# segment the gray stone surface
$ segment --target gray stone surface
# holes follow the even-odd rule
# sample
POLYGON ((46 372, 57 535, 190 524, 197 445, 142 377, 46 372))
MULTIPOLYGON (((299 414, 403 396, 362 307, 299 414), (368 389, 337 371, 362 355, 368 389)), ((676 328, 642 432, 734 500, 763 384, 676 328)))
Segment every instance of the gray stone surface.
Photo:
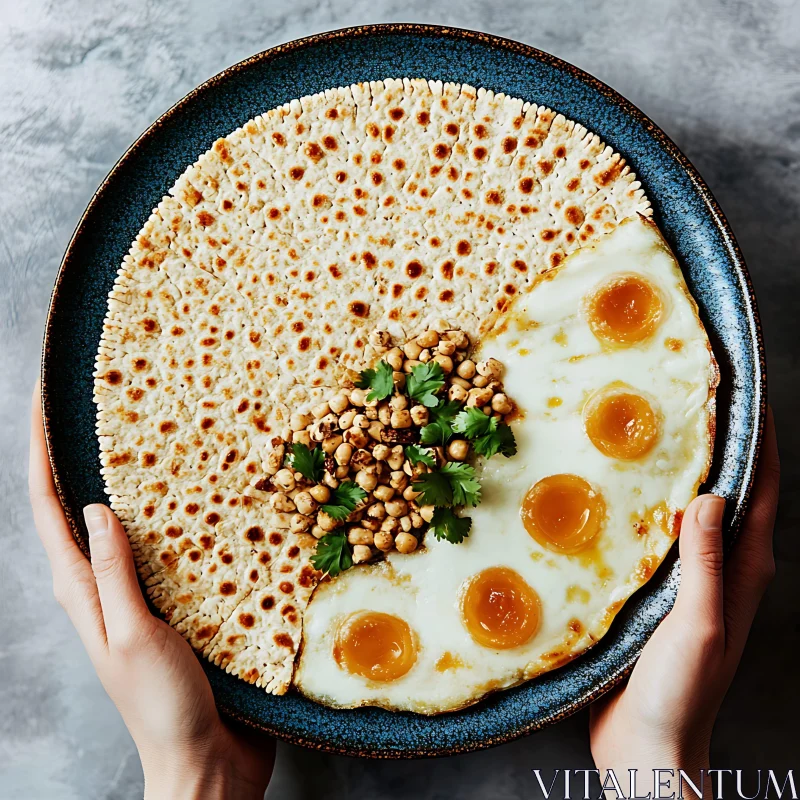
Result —
MULTIPOLYGON (((11 798, 141 798, 141 772, 131 740, 95 676, 68 621, 53 600, 47 563, 32 528, 25 483, 28 402, 37 369, 43 322, 59 260, 84 206, 115 160, 151 121, 197 84, 228 65, 269 46, 310 33, 365 22, 412 20, 458 25, 520 39, 561 56, 605 80, 653 117, 694 161, 725 209, 747 258, 759 296, 769 356, 771 398, 778 422, 784 466, 784 489, 776 545, 779 573, 763 606, 741 668, 721 714, 714 738, 714 762, 721 767, 799 767, 797 662, 800 643, 797 591, 800 468, 792 460, 800 439, 794 415, 800 383, 797 353, 798 233, 800 203, 800 5, 794 0, 662 0, 658 3, 564 0, 558 3, 398 0, 291 0, 172 0, 168 2, 129 0, 0 0, 0 495, 3 499, 0 535, 0 796, 11 798)), ((456 798, 508 800, 538 796, 530 768, 591 767, 584 713, 536 736, 488 752, 422 763, 373 763, 323 756, 283 745, 269 798, 456 798)))

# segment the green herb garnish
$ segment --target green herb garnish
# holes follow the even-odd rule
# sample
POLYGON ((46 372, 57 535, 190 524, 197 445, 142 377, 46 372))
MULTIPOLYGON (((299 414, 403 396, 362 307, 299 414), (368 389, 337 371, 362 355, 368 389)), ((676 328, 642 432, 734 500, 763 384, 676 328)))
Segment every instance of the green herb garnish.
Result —
POLYGON ((423 448, 413 444, 405 446, 405 454, 409 461, 414 465, 421 463, 431 468, 435 467, 435 459, 433 453, 430 448, 423 448))
POLYGON ((472 520, 468 517, 459 517, 450 508, 436 508, 431 521, 429 529, 438 541, 444 539, 454 544, 461 543, 469 534, 471 528, 472 520))
POLYGON ((440 401, 436 393, 443 388, 445 381, 441 366, 435 360, 424 364, 419 364, 413 368, 406 381, 406 391, 409 397, 429 408, 435 407, 440 401))
POLYGON ((453 435, 452 422, 461 406, 455 401, 447 401, 439 404, 429 409, 429 424, 421 429, 421 444, 426 445, 446 445, 453 435))
POLYGON ((352 567, 353 563, 345 532, 333 532, 325 535, 318 541, 315 552, 311 557, 311 562, 315 569, 332 576, 336 576, 341 572, 352 567))
POLYGON ((299 472, 307 479, 312 482, 317 483, 322 480, 324 469, 324 454, 321 448, 316 448, 310 449, 304 444, 298 442, 291 445, 291 455, 290 465, 295 471, 299 472))
POLYGON ((475 453, 488 458, 498 453, 508 457, 513 455, 517 452, 516 444, 512 430, 507 424, 498 422, 497 418, 484 414, 479 408, 469 408, 461 411, 455 418, 452 425, 453 430, 464 435, 470 440, 475 453))
POLYGON ((480 484, 476 479, 474 470, 470 465, 453 462, 449 462, 440 470, 424 474, 412 483, 414 490, 421 493, 417 501, 421 505, 430 505, 441 507, 456 505, 477 505, 480 501, 480 484))
POLYGON ((367 402, 372 402, 376 400, 382 400, 391 395, 394 388, 393 371, 390 365, 384 361, 380 361, 375 369, 367 369, 361 372, 356 382, 357 387, 363 389, 371 388, 371 392, 367 396, 367 402))
POLYGON ((332 490, 330 501, 321 507, 324 512, 337 521, 344 521, 354 511, 356 507, 367 495, 366 491, 352 481, 343 481, 336 489, 332 490))

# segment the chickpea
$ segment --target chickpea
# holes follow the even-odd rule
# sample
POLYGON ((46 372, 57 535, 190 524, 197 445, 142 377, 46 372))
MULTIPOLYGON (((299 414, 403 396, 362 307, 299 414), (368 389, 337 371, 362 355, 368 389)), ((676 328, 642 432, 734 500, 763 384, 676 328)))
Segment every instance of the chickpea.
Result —
POLYGON ((388 403, 383 402, 378 408, 378 420, 385 426, 390 424, 391 413, 391 409, 388 403))
POLYGON ((372 455, 378 461, 384 461, 389 455, 391 451, 387 445, 383 444, 379 444, 374 447, 372 455))
POLYGON ((424 521, 421 515, 417 511, 412 511, 410 515, 411 520, 413 528, 417 529, 423 526, 424 521))
POLYGON ((353 563, 356 564, 365 563, 371 560, 372 554, 370 547, 363 545, 356 545, 353 549, 353 563))
POLYGON ((394 536, 389 531, 379 531, 374 536, 374 546, 379 550, 383 552, 390 552, 394 547, 394 536))
POLYGON ((270 498, 270 505, 272 509, 280 513, 290 513, 295 511, 296 507, 294 501, 286 494, 282 492, 274 492, 270 498))
POLYGON ((313 536, 318 539, 325 535, 327 533, 321 526, 317 524, 313 524, 310 531, 313 536))
POLYGON ((448 393, 448 400, 463 403, 467 400, 467 390, 461 386, 455 383, 450 386, 448 393))
POLYGON ((335 462, 341 466, 345 466, 349 464, 353 453, 353 448, 351 444, 346 443, 342 443, 337 446, 333 455, 334 455, 335 462))
POLYGON ((417 405, 412 407, 410 414, 411 419, 415 425, 422 426, 427 425, 429 420, 429 411, 424 405, 417 405))
POLYGON ((422 518, 425 522, 430 523, 432 520, 434 514, 435 508, 433 505, 428 505, 420 507, 419 513, 422 518))
POLYGON ((434 361, 439 364, 444 374, 450 374, 453 370, 453 360, 448 356, 442 355, 437 353, 433 358, 434 361))
POLYGON ((314 500, 319 504, 323 504, 328 502, 330 498, 330 491, 325 485, 315 485, 309 489, 309 493, 314 500))
POLYGON ((361 526, 374 533, 380 530, 381 520, 379 520, 367 517, 368 518, 363 518, 360 522, 361 526))
POLYGON ((275 475, 281 468, 284 457, 284 449, 282 445, 280 447, 270 452, 266 459, 266 470, 267 475, 275 475))
POLYGON ((382 521, 380 530, 384 532, 392 532, 397 530, 399 526, 399 522, 397 518, 389 516, 382 521))
POLYGON ((466 380, 470 380, 476 375, 476 363, 469 359, 465 359, 457 366, 456 372, 458 376, 466 380))
POLYGON ((458 386, 468 391, 472 388, 472 383, 468 380, 461 378, 457 376, 453 376, 451 379, 451 385, 458 386))
POLYGON ((310 434, 308 430, 293 432, 292 439, 294 443, 301 443, 307 446, 310 446, 311 442, 310 434))
POLYGON ((315 406, 311 409, 311 413, 314 418, 318 420, 330 413, 331 410, 329 405, 326 401, 315 406))
POLYGON ((365 414, 357 414, 354 418, 353 422, 353 426, 356 428, 366 429, 370 426, 370 421, 365 414))
POLYGON ((379 416, 378 406, 367 406, 365 410, 365 416, 371 421, 378 420, 379 416))
POLYGON ((369 440, 367 434, 360 428, 353 427, 347 430, 344 436, 344 440, 357 448, 361 448, 365 447, 369 440))
POLYGON ((404 471, 393 471, 390 476, 390 487, 401 493, 408 485, 409 477, 404 471))
POLYGON ((393 379, 394 387, 397 392, 401 391, 405 388, 406 382, 406 376, 404 372, 398 371, 393 371, 393 379))
POLYGON ((324 485, 332 489, 338 488, 340 482, 337 478, 326 471, 323 477, 323 481, 324 485))
POLYGON ((360 527, 353 527, 348 531, 347 538, 348 542, 353 545, 366 545, 368 546, 373 544, 373 533, 370 531, 360 527))
POLYGON ((377 442, 381 442, 382 438, 382 433, 385 428, 385 424, 378 420, 374 420, 369 426, 367 430, 368 434, 371 438, 377 442))
POLYGON ((290 522, 290 530, 295 533, 306 532, 310 530, 313 521, 311 517, 299 513, 293 515, 290 522))
POLYGON ((423 348, 431 348, 436 346, 439 342, 439 334, 434 330, 429 330, 417 336, 416 343, 423 348))
POLYGON ((482 407, 491 401, 492 395, 491 390, 483 388, 474 388, 469 391, 466 405, 469 407, 482 407))
POLYGON ((413 552, 417 547, 418 543, 417 538, 410 533, 406 532, 399 533, 395 540, 395 546, 398 551, 403 554, 407 554, 413 552))
POLYGON ((393 499, 385 503, 385 506, 387 514, 392 517, 400 517, 406 514, 408 510, 408 506, 407 502, 401 499, 393 499))
POLYGON ((400 518, 400 527, 402 531, 406 532, 410 532, 412 528, 411 517, 407 515, 400 518))
POLYGON ((402 445, 398 445, 392 448, 390 457, 386 461, 391 470, 396 470, 401 469, 405 461, 405 456, 402 445))
POLYGON ((351 409, 342 414, 339 418, 338 423, 340 430, 346 430, 352 427, 353 421, 358 413, 355 409, 351 409))
POLYGON ((467 441, 462 439, 454 439, 449 444, 447 448, 447 453, 449 458, 456 461, 462 461, 467 458, 469 451, 469 445, 467 441))
POLYGON ((439 343, 437 347, 437 352, 442 355, 451 356, 455 353, 456 349, 455 343, 451 341, 442 339, 439 343))
POLYGON ((408 408, 408 398, 401 394, 394 394, 389 403, 392 411, 400 411, 404 410, 408 408))
POLYGON ((477 388, 487 388, 489 383, 490 383, 490 379, 486 376, 476 375, 472 381, 473 386, 477 388))
POLYGON ((273 480, 274 485, 286 492, 292 491, 295 487, 296 483, 293 471, 287 468, 283 468, 274 475, 273 480))
POLYGON ((364 390, 359 388, 355 388, 350 392, 349 399, 351 404, 357 407, 362 407, 365 405, 367 392, 364 390))
POLYGON ((369 342, 377 354, 385 353, 388 350, 391 343, 391 335, 386 331, 377 330, 369 333, 369 342))
POLYGON ((350 470, 350 466, 336 466, 334 471, 334 475, 338 480, 342 480, 348 477, 350 470))
POLYGON ((501 378, 503 369, 501 362, 493 358, 488 359, 477 364, 477 370, 480 375, 496 380, 501 378))
POLYGON ((406 410, 401 411, 394 411, 391 415, 391 427, 397 429, 405 429, 411 427, 412 421, 410 413, 406 410))
POLYGON ((317 516, 317 524, 327 532, 333 531, 336 528, 341 524, 340 522, 329 515, 324 511, 320 510, 317 516))
POLYGON ((303 515, 312 515, 317 509, 319 504, 308 491, 300 491, 293 499, 298 512, 303 515))
POLYGON ((367 510, 367 516, 377 520, 381 520, 386 517, 386 512, 385 507, 382 502, 375 502, 370 505, 367 510))
POLYGON ((403 492, 403 497, 406 501, 410 502, 416 499, 416 498, 422 493, 414 490, 413 485, 408 485, 403 492))
POLYGON ((324 453, 330 455, 334 453, 343 442, 343 438, 341 434, 336 434, 326 439, 324 439, 321 446, 324 453))
POLYGON ((446 334, 447 339, 454 342, 458 350, 465 350, 469 347, 470 341, 468 336, 465 332, 458 330, 449 330, 446 334))
POLYGON ((292 431, 300 431, 306 428, 312 422, 312 416, 309 414, 296 412, 291 415, 290 422, 290 427, 292 431))
POLYGON ((387 352, 384 359, 392 368, 394 371, 398 371, 402 370, 404 359, 404 352, 398 347, 394 347, 387 352))
POLYGON ((417 360, 420 354, 424 348, 414 341, 409 341, 402 348, 407 359, 413 360, 417 360))
POLYGON ((355 482, 363 489, 368 492, 372 492, 377 487, 378 483, 377 475, 373 472, 371 472, 367 469, 363 469, 358 472, 355 477, 355 482))
POLYGON ((418 366, 422 363, 418 360, 412 360, 410 359, 405 361, 403 367, 403 371, 408 374, 411 373, 414 367, 418 366))
POLYGON ((349 398, 347 392, 339 392, 329 400, 329 407, 334 414, 340 415, 349 407, 349 398))
POLYGON ((513 409, 513 405, 507 396, 502 393, 498 393, 492 398, 491 405, 492 410, 503 415, 511 413, 513 409))
POLYGON ((391 500, 395 494, 395 490, 389 486, 381 485, 375 488, 373 492, 375 499, 384 503, 391 500))
POLYGON ((418 358, 421 363, 427 363, 431 360, 432 356, 431 351, 427 348, 422 350, 418 358))

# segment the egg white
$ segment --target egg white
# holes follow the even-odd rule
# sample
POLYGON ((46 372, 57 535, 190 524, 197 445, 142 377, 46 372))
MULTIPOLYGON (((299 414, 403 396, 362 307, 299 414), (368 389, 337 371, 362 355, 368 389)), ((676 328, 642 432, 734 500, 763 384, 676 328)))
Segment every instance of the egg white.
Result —
POLYGON ((626 598, 649 578, 674 541, 680 516, 707 473, 713 440, 713 401, 717 372, 707 337, 676 261, 654 224, 639 217, 624 223, 593 246, 576 252, 557 270, 524 295, 482 344, 480 358, 495 357, 505 365, 504 388, 523 413, 512 423, 519 451, 510 459, 497 456, 480 466, 483 503, 467 512, 473 521, 470 537, 458 546, 426 536, 425 548, 408 556, 391 553, 383 564, 354 568, 319 586, 305 615, 302 653, 295 674, 295 684, 306 696, 335 707, 374 705, 429 714, 458 709, 497 689, 506 688, 562 665, 592 645, 603 635, 626 598), (528 489, 543 477, 560 473, 579 474, 603 494, 608 515, 594 547, 572 556, 545 550, 523 529, 519 505, 528 489), (458 595, 465 581, 489 566, 507 566, 517 571, 539 595, 543 612, 539 631, 527 644, 510 650, 492 650, 475 643, 461 621, 458 595), (370 682, 339 667, 332 654, 335 628, 346 615, 361 610, 383 611, 403 618, 414 632, 418 643, 417 663, 404 677, 390 683, 370 682), (610 384, 624 384, 647 396, 661 418, 661 435, 655 448, 639 461, 623 462, 608 458, 593 446, 584 429, 582 410, 590 394, 610 384), (608 278, 626 272, 643 276, 657 288, 665 309, 654 335, 633 347, 610 347, 598 341, 587 323, 583 299, 608 278))

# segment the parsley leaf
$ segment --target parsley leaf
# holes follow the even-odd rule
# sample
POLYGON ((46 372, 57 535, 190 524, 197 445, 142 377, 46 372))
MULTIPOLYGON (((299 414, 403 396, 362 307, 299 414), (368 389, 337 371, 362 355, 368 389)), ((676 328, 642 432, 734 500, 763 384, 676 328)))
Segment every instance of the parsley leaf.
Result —
POLYGON ((497 426, 497 420, 491 416, 486 414, 478 408, 471 407, 463 410, 455 417, 452 427, 454 431, 464 434, 470 439, 474 439, 494 431, 497 426))
POLYGON ((470 408, 462 411, 457 415, 453 423, 453 428, 456 432, 464 434, 471 440, 473 449, 476 454, 489 458, 498 453, 508 457, 516 454, 517 450, 515 439, 511 428, 505 423, 499 423, 495 417, 485 415, 480 409, 470 408))
POLYGON ((305 478, 317 484, 322 479, 324 466, 324 454, 321 448, 317 448, 309 449, 307 445, 298 442, 291 445, 291 451, 292 455, 290 465, 295 471, 300 472, 305 478))
POLYGON ((444 374, 440 365, 434 361, 429 361, 428 363, 416 365, 406 379, 406 390, 409 397, 421 403, 428 408, 434 407, 440 402, 436 394, 444 385, 444 374))
POLYGON ((435 459, 433 454, 429 448, 422 448, 414 444, 405 446, 405 454, 409 461, 414 465, 421 463, 429 467, 435 467, 435 459))
POLYGON ((336 532, 324 535, 318 542, 315 552, 311 557, 311 562, 315 569, 332 576, 336 576, 341 572, 352 567, 353 563, 345 532, 336 532))
POLYGON ((447 401, 429 409, 429 424, 421 429, 421 443, 425 445, 440 444, 444 446, 453 435, 451 423, 461 405, 455 401, 447 401))
POLYGON ((476 506, 480 503, 481 486, 475 475, 474 468, 466 464, 457 462, 448 462, 441 470, 441 474, 445 475, 449 481, 452 492, 453 505, 460 506, 465 505, 476 506))
POLYGON ((441 471, 434 471, 422 475, 412 483, 414 490, 421 493, 417 500, 420 505, 451 506, 453 501, 453 491, 447 475, 441 471))
POLYGON ((365 498, 367 494, 362 488, 352 481, 343 481, 338 488, 332 490, 329 502, 321 507, 324 512, 337 521, 343 521, 352 513, 358 504, 365 498))
POLYGON ((480 484, 476 479, 474 469, 469 465, 456 462, 449 462, 440 470, 424 474, 411 483, 415 490, 421 493, 417 501, 421 505, 447 506, 458 505, 477 505, 480 501, 480 484))
POLYGON ((468 517, 459 517, 451 510, 447 508, 436 508, 433 515, 429 528, 437 540, 445 539, 450 542, 456 544, 460 543, 468 536, 471 528, 472 520, 468 517))
POLYGON ((498 453, 506 457, 512 456, 516 454, 517 448, 513 432, 509 425, 502 423, 498 423, 494 431, 488 433, 473 440, 472 445, 476 454, 489 458, 498 453))
POLYGON ((377 400, 382 400, 391 395, 394 388, 393 373, 391 366, 385 361, 380 361, 375 369, 367 369, 361 372, 356 382, 357 387, 363 389, 370 388, 371 390, 367 397, 367 401, 371 402, 377 400))

